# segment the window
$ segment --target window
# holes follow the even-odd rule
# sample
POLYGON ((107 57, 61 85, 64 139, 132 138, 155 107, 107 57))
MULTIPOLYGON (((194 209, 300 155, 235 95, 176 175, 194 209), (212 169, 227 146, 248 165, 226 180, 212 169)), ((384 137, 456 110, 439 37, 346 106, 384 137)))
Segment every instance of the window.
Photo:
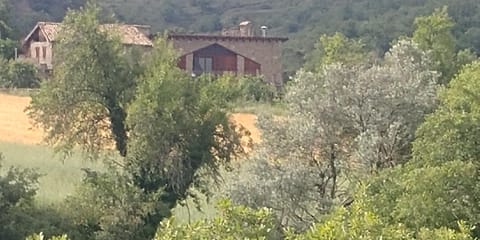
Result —
POLYGON ((42 48, 42 55, 43 59, 46 59, 47 48, 48 47, 44 46, 42 48))
POLYGON ((35 47, 35 58, 38 58, 36 59, 40 58, 40 48, 39 47, 35 47))
POLYGON ((213 69, 213 58, 211 57, 196 57, 194 60, 194 72, 199 73, 211 73, 213 69))

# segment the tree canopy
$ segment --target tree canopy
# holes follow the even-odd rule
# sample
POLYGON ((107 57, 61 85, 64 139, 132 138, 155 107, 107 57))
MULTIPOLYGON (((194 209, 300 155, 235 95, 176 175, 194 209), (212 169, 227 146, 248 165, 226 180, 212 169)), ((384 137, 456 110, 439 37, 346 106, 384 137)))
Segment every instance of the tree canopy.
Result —
POLYGON ((450 82, 448 86, 439 92, 439 98, 440 104, 437 110, 426 118, 425 122, 420 126, 416 133, 417 138, 413 145, 414 151, 414 160, 430 165, 437 165, 445 162, 454 160, 469 161, 478 161, 480 154, 477 145, 478 129, 479 129, 477 120, 479 112, 478 103, 479 98, 478 93, 480 86, 480 62, 477 61, 464 67, 458 75, 450 82))
POLYGON ((119 39, 114 34, 100 30, 98 17, 99 11, 97 7, 91 4, 81 11, 70 11, 61 26, 58 42, 55 46, 55 64, 55 73, 51 80, 43 82, 39 92, 33 98, 29 110, 29 114, 46 133, 46 140, 61 149, 69 151, 77 145, 84 147, 89 152, 95 152, 113 144, 120 155, 126 156, 127 140, 127 131, 125 123, 126 115, 126 107, 131 99, 135 86, 134 76, 130 67, 127 63, 125 53, 119 39))

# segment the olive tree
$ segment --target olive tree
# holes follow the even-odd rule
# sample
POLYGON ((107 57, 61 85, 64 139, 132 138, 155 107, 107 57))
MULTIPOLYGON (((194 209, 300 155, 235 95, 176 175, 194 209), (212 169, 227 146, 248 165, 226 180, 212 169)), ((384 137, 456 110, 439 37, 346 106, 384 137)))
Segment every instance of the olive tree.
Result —
POLYGON ((255 164, 237 179, 228 191, 230 195, 236 202, 256 207, 266 206, 275 210, 282 224, 303 228, 307 227, 333 206, 347 201, 349 186, 356 181, 358 176, 365 176, 406 161, 410 155, 410 144, 413 139, 416 127, 431 110, 435 104, 436 81, 439 74, 428 69, 429 63, 428 56, 413 43, 408 41, 399 41, 386 55, 382 64, 373 66, 336 64, 324 66, 319 73, 299 71, 288 90, 285 99, 288 109, 286 116, 264 116, 259 118, 259 126, 262 131, 262 142, 257 155, 253 157, 255 164))

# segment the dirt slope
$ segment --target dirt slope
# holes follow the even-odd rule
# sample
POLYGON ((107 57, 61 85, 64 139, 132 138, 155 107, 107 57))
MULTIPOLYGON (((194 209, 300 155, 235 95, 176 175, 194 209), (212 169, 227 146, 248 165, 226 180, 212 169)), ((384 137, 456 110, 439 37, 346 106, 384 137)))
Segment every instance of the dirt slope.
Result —
MULTIPOLYGON (((22 97, 9 95, 0 93, 0 141, 25 144, 37 144, 41 143, 43 134, 41 130, 37 129, 34 129, 29 118, 25 113, 24 110, 28 105, 30 101, 30 97, 22 97)), ((232 119, 237 123, 242 125, 251 132, 251 136, 253 143, 258 143, 260 140, 260 132, 255 126, 256 120, 256 116, 252 114, 237 113, 232 115, 232 119)))

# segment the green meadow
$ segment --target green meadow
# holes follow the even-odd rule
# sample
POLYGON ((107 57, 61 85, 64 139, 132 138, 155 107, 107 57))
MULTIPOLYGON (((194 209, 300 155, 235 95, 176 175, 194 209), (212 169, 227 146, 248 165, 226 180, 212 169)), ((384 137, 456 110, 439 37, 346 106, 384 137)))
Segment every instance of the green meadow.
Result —
POLYGON ((87 168, 101 170, 103 165, 98 162, 87 161, 82 158, 81 154, 74 154, 70 157, 64 159, 54 153, 52 149, 46 146, 38 145, 27 145, 12 143, 0 142, 0 152, 4 156, 2 165, 6 167, 12 167, 31 168, 43 175, 39 180, 39 190, 37 196, 37 201, 41 204, 52 204, 63 200, 65 197, 74 192, 76 186, 81 182, 83 174, 82 168, 87 168))
MULTIPOLYGON (((101 162, 94 162, 86 159, 80 153, 76 153, 65 159, 54 153, 53 149, 47 146, 39 145, 27 145, 14 143, 0 142, 0 152, 3 156, 2 166, 4 171, 10 167, 31 168, 42 174, 42 176, 39 180, 39 187, 36 199, 37 203, 41 205, 54 205, 63 201, 66 197, 74 192, 76 187, 81 183, 84 173, 81 168, 88 168, 96 170, 101 170, 105 168, 101 162)), ((201 205, 201 210, 197 209, 196 205, 192 199, 185 201, 174 210, 175 216, 179 223, 185 223, 204 218, 209 218, 214 216, 216 212, 215 207, 215 203, 219 196, 214 196, 209 202, 204 198, 200 201, 201 205)), ((225 174, 227 178, 229 174, 225 174)))

